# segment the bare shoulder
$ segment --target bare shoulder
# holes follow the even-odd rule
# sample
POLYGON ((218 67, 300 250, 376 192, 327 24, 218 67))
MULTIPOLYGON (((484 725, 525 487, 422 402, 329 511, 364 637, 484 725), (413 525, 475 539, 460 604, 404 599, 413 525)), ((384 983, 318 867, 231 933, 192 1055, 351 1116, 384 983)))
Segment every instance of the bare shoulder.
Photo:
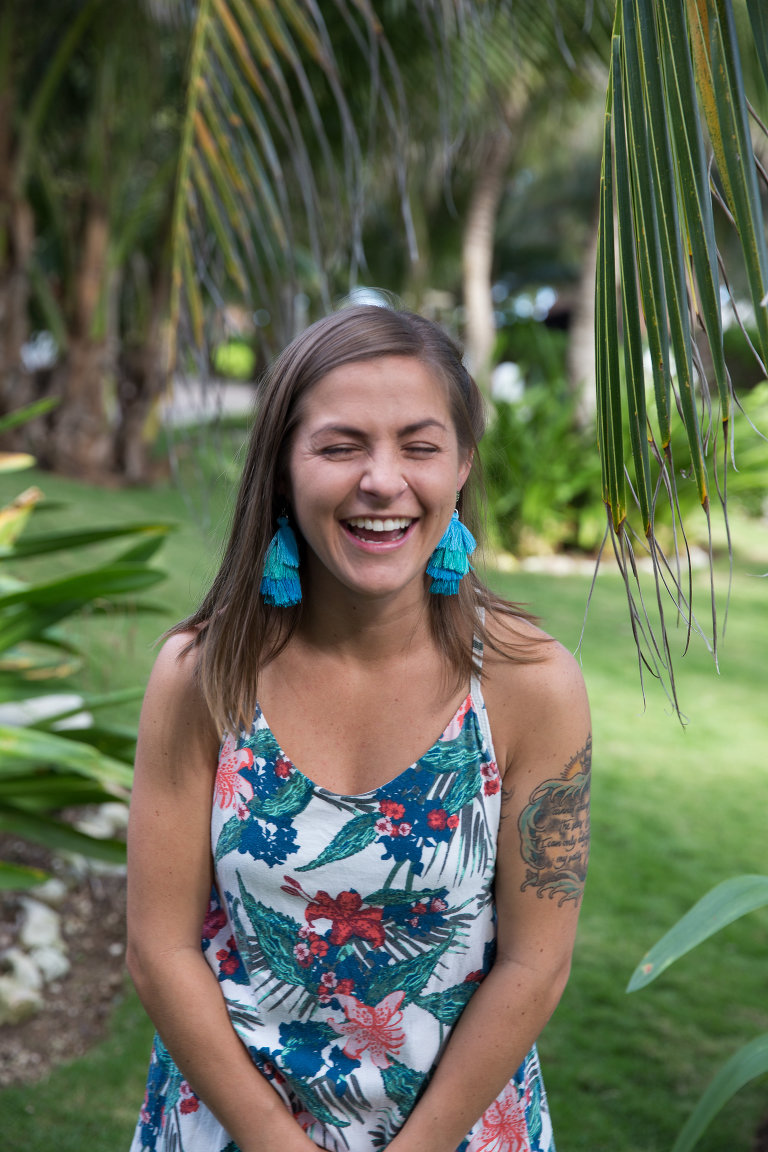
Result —
POLYGON ((158 654, 147 685, 140 723, 137 769, 148 754, 157 763, 181 764, 185 758, 178 754, 182 747, 188 753, 201 752, 206 758, 215 754, 219 742, 196 675, 198 653, 194 645, 195 633, 191 631, 172 635, 163 644, 158 654))
POLYGON ((516 616, 494 616, 488 625, 492 638, 506 654, 490 651, 484 659, 484 692, 501 767, 522 759, 536 758, 542 765, 547 761, 562 763, 563 757, 569 759, 591 744, 589 706, 581 668, 572 654, 559 642, 528 621, 516 616))

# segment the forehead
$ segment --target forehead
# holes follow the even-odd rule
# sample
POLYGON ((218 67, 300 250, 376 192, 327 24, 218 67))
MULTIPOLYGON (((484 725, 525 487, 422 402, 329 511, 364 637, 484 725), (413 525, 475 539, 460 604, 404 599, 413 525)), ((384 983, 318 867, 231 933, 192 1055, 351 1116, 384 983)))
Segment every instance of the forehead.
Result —
POLYGON ((299 411, 299 426, 305 427, 319 423, 361 421, 366 424, 381 421, 405 424, 430 418, 438 419, 448 427, 454 426, 446 386, 434 371, 420 360, 404 355, 348 363, 333 369, 308 390, 302 399, 299 411))

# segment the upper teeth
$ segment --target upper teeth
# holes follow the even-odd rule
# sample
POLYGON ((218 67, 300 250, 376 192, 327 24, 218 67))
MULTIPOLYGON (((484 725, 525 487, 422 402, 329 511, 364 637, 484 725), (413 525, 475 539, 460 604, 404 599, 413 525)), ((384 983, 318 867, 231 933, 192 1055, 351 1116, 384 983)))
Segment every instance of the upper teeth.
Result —
POLYGON ((412 518, 399 518, 377 519, 365 517, 361 517, 348 520, 348 524, 354 528, 360 528, 377 532, 390 531, 408 528, 412 522, 412 518))

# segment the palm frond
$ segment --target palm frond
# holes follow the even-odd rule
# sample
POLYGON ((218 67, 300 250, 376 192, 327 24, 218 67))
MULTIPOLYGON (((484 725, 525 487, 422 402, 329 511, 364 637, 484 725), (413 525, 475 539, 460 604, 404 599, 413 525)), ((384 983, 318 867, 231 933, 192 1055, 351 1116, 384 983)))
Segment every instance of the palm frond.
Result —
MULTIPOLYGON (((617 0, 606 114, 596 296, 599 429, 605 500, 618 563, 624 576, 642 663, 660 678, 678 705, 664 607, 671 599, 675 616, 683 618, 686 635, 700 630, 717 658, 719 624, 713 576, 710 580, 710 624, 702 626, 694 609, 688 540, 696 526, 681 510, 681 487, 694 484, 713 566, 710 520, 712 493, 716 491, 727 526, 726 493, 734 403, 733 388, 724 356, 721 298, 729 289, 715 234, 729 223, 739 242, 762 365, 766 363, 768 263, 755 157, 731 0, 617 0), (652 567, 655 609, 647 611, 634 554, 638 544, 652 567), (673 542, 662 550, 658 530, 661 502, 670 506, 673 542), (684 430, 684 460, 672 451, 677 428, 684 430), (653 379, 653 396, 646 411, 646 375, 653 379), (644 365, 646 346, 650 357, 650 373, 644 365)), ((750 12, 757 50, 764 67, 768 20, 764 6, 753 3, 750 12)))

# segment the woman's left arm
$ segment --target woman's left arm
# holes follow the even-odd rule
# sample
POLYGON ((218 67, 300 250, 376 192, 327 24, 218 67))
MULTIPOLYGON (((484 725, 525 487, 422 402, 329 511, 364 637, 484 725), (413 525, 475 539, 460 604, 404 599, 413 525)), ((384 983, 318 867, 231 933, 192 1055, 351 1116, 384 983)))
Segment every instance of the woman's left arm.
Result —
MULTIPOLYGON (((589 831, 588 807, 591 752, 589 709, 580 670, 572 656, 553 642, 544 660, 511 671, 516 733, 510 740, 504 783, 495 890, 498 919, 498 948, 494 965, 458 1020, 425 1093, 389 1147, 390 1152, 455 1152, 475 1123, 516 1072, 554 1010, 567 983, 587 863, 589 831)), ((507 670, 498 673, 506 682, 507 670)))

